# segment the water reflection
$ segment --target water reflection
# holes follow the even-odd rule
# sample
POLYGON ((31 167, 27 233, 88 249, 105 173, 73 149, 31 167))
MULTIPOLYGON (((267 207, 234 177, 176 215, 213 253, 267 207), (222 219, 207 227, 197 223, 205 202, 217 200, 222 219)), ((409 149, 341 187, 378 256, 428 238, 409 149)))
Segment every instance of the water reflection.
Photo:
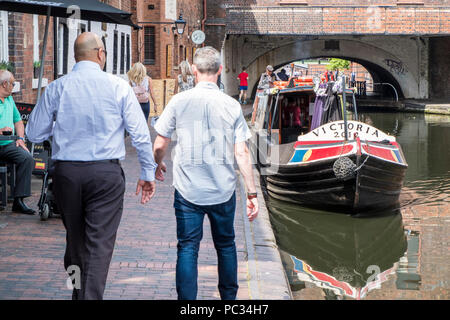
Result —
POLYGON ((293 291, 303 288, 306 281, 324 289, 326 298, 348 297, 358 299, 364 298, 372 290, 379 287, 387 280, 388 276, 395 273, 397 269, 396 263, 402 258, 407 250, 407 241, 402 222, 402 216, 397 212, 390 212, 386 215, 368 218, 355 218, 348 215, 332 213, 304 208, 294 204, 289 204, 269 197, 267 202, 272 224, 285 268, 293 291))
POLYGON ((411 113, 396 113, 366 112, 359 115, 362 120, 370 119, 376 127, 385 132, 396 136, 398 143, 402 146, 403 152, 408 163, 408 169, 406 173, 403 191, 403 198, 402 207, 421 204, 425 204, 433 206, 450 206, 450 117, 448 116, 411 113))

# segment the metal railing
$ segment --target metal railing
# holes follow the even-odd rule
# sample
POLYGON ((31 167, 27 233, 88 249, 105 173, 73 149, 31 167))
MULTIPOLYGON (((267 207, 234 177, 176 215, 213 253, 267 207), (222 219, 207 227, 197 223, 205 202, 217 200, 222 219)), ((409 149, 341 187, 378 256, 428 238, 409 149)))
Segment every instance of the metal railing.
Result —
POLYGON ((398 93, 396 89, 392 84, 388 83, 373 83, 374 87, 376 85, 385 85, 390 86, 394 91, 396 100, 398 103, 398 93))

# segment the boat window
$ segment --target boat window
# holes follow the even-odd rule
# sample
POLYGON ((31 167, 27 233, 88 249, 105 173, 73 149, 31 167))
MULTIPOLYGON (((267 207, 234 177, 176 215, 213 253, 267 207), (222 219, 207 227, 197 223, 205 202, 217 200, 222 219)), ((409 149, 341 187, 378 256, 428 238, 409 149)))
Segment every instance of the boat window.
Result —
POLYGON ((268 100, 268 96, 266 95, 259 97, 259 100, 256 113, 255 127, 259 129, 264 125, 264 123, 266 112, 268 100))
POLYGON ((271 129, 279 129, 279 117, 280 111, 279 113, 280 107, 280 98, 276 99, 276 97, 273 98, 275 98, 273 104, 272 103, 271 116, 271 129))
POLYGON ((268 129, 270 120, 272 115, 275 102, 276 98, 276 96, 270 96, 268 104, 269 108, 269 112, 267 112, 266 111, 263 125, 263 129, 268 129))

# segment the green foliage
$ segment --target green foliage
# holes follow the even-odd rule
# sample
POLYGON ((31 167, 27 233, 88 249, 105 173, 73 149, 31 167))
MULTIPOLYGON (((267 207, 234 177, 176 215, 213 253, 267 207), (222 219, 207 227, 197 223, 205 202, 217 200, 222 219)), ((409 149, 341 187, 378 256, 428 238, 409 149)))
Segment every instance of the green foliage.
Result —
POLYGON ((40 68, 41 64, 41 62, 39 61, 34 61, 33 65, 35 69, 36 68, 40 68))
POLYGON ((336 58, 331 58, 327 67, 328 70, 332 70, 333 71, 339 69, 339 70, 346 69, 350 69, 350 61, 336 58))
POLYGON ((7 70, 11 72, 12 73, 16 72, 15 71, 15 67, 14 63, 9 62, 5 61, 0 61, 0 70, 7 70))

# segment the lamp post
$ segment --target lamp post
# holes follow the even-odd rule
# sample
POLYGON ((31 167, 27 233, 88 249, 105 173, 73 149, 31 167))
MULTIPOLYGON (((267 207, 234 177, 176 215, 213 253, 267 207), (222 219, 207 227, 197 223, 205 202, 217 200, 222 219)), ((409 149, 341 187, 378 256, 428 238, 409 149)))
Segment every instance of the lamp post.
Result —
POLYGON ((186 25, 186 21, 183 18, 181 13, 180 12, 179 18, 174 22, 175 26, 173 27, 172 28, 173 32, 175 29, 179 35, 181 35, 185 32, 184 31, 186 25))

